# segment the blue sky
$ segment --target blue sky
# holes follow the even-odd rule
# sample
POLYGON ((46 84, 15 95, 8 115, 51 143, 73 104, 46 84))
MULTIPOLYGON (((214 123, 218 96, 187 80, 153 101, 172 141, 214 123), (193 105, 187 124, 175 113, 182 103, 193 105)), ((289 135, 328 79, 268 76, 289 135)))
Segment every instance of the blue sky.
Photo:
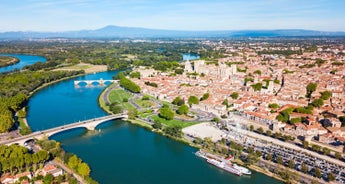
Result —
POLYGON ((345 31, 345 0, 1 0, 0 31, 59 31, 89 29, 97 29, 109 25, 179 30, 225 30, 282 29, 308 29, 326 31, 345 31))

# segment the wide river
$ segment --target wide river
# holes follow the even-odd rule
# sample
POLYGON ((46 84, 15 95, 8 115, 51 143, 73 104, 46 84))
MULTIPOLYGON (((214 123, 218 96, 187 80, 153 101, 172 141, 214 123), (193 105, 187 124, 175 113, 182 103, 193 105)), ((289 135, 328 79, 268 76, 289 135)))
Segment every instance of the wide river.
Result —
MULTIPOLYGON (((222 183, 237 183, 244 184, 248 183, 269 184, 281 183, 276 180, 259 173, 255 172, 250 176, 245 176, 239 177, 228 173, 208 164, 203 160, 195 156, 196 149, 186 145, 169 139, 142 128, 120 120, 106 122, 98 126, 96 132, 89 132, 81 128, 68 131, 53 136, 50 138, 61 142, 64 149, 69 152, 75 153, 91 166, 92 169, 91 176, 101 184, 107 184, 122 183, 126 184, 133 183, 150 184, 159 183, 195 183, 199 184, 222 183)), ((112 71, 88 75, 63 81, 49 86, 39 91, 30 99, 29 104, 28 120, 29 124, 34 131, 41 130, 77 121, 107 115, 99 107, 97 101, 99 95, 105 87, 82 87, 76 88, 72 82, 77 79, 109 79, 119 71, 112 71)))
POLYGON ((42 62, 46 62, 46 58, 45 57, 29 55, 13 54, 0 54, 0 56, 9 56, 14 57, 19 59, 19 62, 15 64, 0 68, 0 73, 6 72, 13 71, 16 69, 21 70, 24 66, 33 64, 39 61, 42 62))

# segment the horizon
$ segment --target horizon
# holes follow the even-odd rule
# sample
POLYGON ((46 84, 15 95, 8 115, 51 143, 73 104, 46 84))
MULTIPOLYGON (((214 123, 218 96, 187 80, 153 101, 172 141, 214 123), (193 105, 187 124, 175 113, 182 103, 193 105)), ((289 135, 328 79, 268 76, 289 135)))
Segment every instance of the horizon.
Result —
POLYGON ((24 0, 20 2, 5 0, 2 3, 2 15, 0 32, 28 31, 37 32, 60 32, 82 30, 93 30, 102 28, 110 25, 114 25, 122 27, 131 27, 153 29, 184 31, 224 31, 229 30, 233 31, 240 30, 280 30, 293 29, 310 30, 332 32, 345 32, 345 26, 343 20, 345 13, 343 10, 345 7, 345 1, 339 0, 328 1, 326 0, 305 1, 291 0, 249 0, 245 2, 238 0, 217 0, 213 1, 205 0, 177 0, 173 2, 163 2, 156 0, 119 0, 115 2, 110 0, 62 0, 58 1, 48 0, 24 0))
POLYGON ((235 31, 233 32, 240 31, 286 31, 284 30, 291 31, 298 30, 303 31, 307 31, 326 32, 334 33, 338 32, 341 33, 345 33, 345 31, 329 31, 308 29, 298 28, 290 28, 283 29, 283 28, 263 29, 247 29, 219 30, 184 30, 164 29, 156 28, 138 27, 136 26, 132 27, 128 26, 110 25, 107 25, 93 29, 86 29, 82 28, 78 30, 74 30, 56 31, 39 31, 29 30, 9 31, 1 31, 0 29, 0 33, 20 32, 29 32, 36 33, 34 32, 41 33, 58 33, 80 31, 93 31, 103 29, 109 27, 129 28, 140 29, 160 30, 165 31, 172 31, 191 32, 214 32, 231 31, 235 31))

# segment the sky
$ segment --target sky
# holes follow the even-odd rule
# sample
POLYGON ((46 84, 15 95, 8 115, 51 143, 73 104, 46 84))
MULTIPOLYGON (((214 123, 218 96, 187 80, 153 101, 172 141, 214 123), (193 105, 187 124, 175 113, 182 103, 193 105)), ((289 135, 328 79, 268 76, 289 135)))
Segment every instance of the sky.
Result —
POLYGON ((306 29, 324 31, 345 31, 345 0, 1 0, 0 5, 0 32, 9 31, 66 31, 92 29, 98 29, 110 25, 176 30, 257 30, 280 29, 306 29))

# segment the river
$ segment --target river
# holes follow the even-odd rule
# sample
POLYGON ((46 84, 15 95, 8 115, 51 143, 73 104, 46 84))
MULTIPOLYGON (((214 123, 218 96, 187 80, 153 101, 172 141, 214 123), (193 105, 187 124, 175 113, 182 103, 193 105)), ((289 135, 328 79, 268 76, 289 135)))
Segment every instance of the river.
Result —
MULTIPOLYGON (((91 176, 101 184, 126 183, 196 183, 200 184, 207 183, 238 183, 242 184, 251 183, 270 183, 274 184, 280 182, 255 171, 251 176, 244 176, 240 177, 230 174, 208 164, 203 160, 197 157, 193 154, 196 149, 154 133, 145 129, 120 120, 106 122, 95 128, 100 131, 90 132, 81 128, 67 131, 53 136, 50 138, 61 142, 64 149, 69 152, 75 153, 91 166, 92 169, 91 176)), ((102 116, 106 114, 99 108, 97 100, 99 95, 105 87, 80 87, 76 88, 72 82, 77 78, 74 78, 50 85, 33 95, 29 102, 28 120, 29 124, 34 131, 42 130, 56 126, 74 122, 80 120, 102 116)), ((118 71, 111 71, 78 77, 77 79, 110 79, 118 71)))
POLYGON ((46 62, 46 58, 45 57, 30 55, 12 54, 0 54, 0 56, 9 56, 14 57, 19 59, 19 62, 15 64, 3 67, 0 68, 0 73, 13 71, 17 69, 19 70, 23 68, 25 66, 33 64, 40 61, 41 62, 46 62))

